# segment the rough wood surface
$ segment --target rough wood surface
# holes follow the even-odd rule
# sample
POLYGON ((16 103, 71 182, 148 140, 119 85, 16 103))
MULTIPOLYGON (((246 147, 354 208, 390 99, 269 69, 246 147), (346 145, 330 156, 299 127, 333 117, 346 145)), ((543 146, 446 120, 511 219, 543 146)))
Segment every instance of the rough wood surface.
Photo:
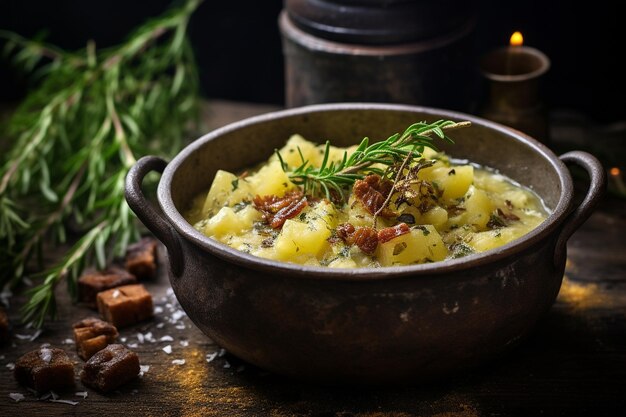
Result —
MULTIPOLYGON (((432 385, 358 388, 308 385, 276 376, 242 362, 223 351, 196 328, 179 308, 163 273, 154 281, 145 283, 155 300, 156 314, 154 319, 120 331, 123 341, 139 354, 142 365, 150 365, 143 377, 111 394, 102 395, 77 383, 75 391, 57 394, 64 400, 78 401, 75 405, 40 400, 15 382, 10 366, 20 355, 45 343, 64 348, 75 362, 77 374, 84 363, 76 356, 75 345, 64 343, 72 337, 71 323, 95 313, 87 308, 70 304, 63 288, 59 288, 60 319, 48 325, 35 340, 24 339, 36 331, 19 326, 19 297, 13 298, 9 312, 14 325, 12 343, 0 349, 0 416, 56 416, 66 415, 89 416, 335 416, 339 417, 454 416, 615 416, 626 413, 626 202, 607 198, 595 214, 570 240, 566 277, 557 302, 527 340, 508 354, 477 370, 432 385), (23 394, 25 398, 17 403, 9 397, 10 392, 23 394), (87 399, 74 394, 83 391, 88 393, 87 399), (184 358, 183 366, 171 363, 184 358), (171 345, 171 355, 162 349, 171 345)), ((273 108, 221 102, 208 106, 205 115, 207 130, 273 108)))

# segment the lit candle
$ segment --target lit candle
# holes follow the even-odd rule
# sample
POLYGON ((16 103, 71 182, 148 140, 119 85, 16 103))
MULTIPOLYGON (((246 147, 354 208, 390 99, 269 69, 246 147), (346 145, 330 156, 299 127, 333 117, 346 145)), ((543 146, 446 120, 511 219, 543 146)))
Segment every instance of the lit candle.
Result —
POLYGON ((515 128, 528 134, 543 142, 548 142, 548 127, 547 114, 539 93, 539 78, 549 70, 550 62, 546 55, 537 49, 523 45, 524 41, 522 33, 515 31, 509 39, 509 45, 494 50, 482 57, 480 64, 481 73, 489 84, 489 95, 486 104, 482 110, 482 115, 487 118, 515 128))
POLYGON ((626 196, 626 186, 624 182, 620 168, 616 167, 612 167, 609 171, 609 186, 617 192, 617 194, 623 197, 626 196))

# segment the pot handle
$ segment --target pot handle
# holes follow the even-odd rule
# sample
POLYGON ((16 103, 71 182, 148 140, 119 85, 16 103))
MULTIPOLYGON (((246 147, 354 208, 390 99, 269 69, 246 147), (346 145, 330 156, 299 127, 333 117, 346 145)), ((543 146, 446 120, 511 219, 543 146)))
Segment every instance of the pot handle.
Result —
POLYGON ((137 161, 128 172, 125 183, 125 197, 130 207, 137 216, 144 224, 167 248, 169 261, 172 272, 176 277, 181 276, 184 266, 181 245, 177 233, 168 221, 159 213, 155 210, 153 206, 145 197, 141 188, 144 177, 151 171, 155 171, 162 173, 167 165, 167 161, 155 156, 144 156, 137 161))
POLYGON ((560 265, 566 255, 566 245, 567 241, 571 236, 589 217, 598 204, 605 192, 607 184, 607 180, 605 171, 598 159, 589 153, 581 151, 572 151, 564 154, 559 157, 563 162, 576 164, 587 171, 590 180, 586 196, 579 206, 570 213, 565 220, 556 244, 556 249, 554 259, 555 265, 560 265))

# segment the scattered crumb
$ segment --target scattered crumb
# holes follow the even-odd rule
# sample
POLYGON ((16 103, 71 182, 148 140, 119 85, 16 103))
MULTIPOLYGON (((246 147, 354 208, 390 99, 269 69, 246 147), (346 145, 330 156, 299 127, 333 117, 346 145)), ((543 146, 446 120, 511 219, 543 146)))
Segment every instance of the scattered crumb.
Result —
POLYGON ((11 362, 9 363, 7 363, 6 366, 9 370, 13 370, 15 368, 15 364, 11 362))
POLYGON ((214 352, 206 355, 206 361, 209 363, 213 361, 218 355, 218 352, 214 352))
POLYGON ((177 365, 184 365, 186 361, 184 360, 186 359, 174 359, 176 360, 172 360, 172 364, 177 365))
POLYGON ((226 360, 223 366, 223 368, 227 369, 231 368, 231 364, 227 361, 226 360))
POLYGON ((170 342, 174 340, 172 336, 167 335, 162 337, 159 340, 159 341, 164 342, 170 342))
POLYGON ((143 375, 149 371, 150 367, 150 365, 140 365, 140 371, 139 376, 142 377, 143 377, 143 375))
POLYGON ((181 346, 186 347, 189 345, 189 341, 185 340, 181 340, 180 343, 181 346))
POLYGON ((171 345, 168 345, 162 348, 162 349, 165 353, 170 354, 172 353, 172 349, 171 345))

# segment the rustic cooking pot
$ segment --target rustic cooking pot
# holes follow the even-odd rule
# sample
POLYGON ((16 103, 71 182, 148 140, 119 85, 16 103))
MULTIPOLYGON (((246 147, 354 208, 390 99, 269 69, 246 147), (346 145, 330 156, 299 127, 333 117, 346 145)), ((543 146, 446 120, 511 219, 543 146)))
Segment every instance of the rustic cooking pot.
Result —
POLYGON ((517 343, 552 305, 560 288, 566 257, 566 240, 588 217, 602 195, 606 181, 603 169, 595 158, 584 152, 573 152, 557 157, 541 143, 517 131, 473 116, 430 108, 375 104, 329 104, 280 111, 240 121, 207 134, 183 149, 169 164, 155 156, 142 157, 130 171, 126 182, 126 197, 131 208, 168 249, 172 289, 189 317, 206 335, 238 357, 269 371, 302 379, 338 383, 379 383, 403 381, 423 381, 489 360, 517 343), (454 156, 492 167, 538 192, 552 212, 544 223, 524 237, 499 248, 461 258, 436 263, 377 269, 334 269, 297 265, 258 258, 232 249, 199 233, 182 217, 193 197, 208 189, 218 168, 236 172, 264 160, 294 132, 316 141, 332 140, 333 144, 346 147, 364 138, 383 139, 417 121, 438 119, 471 120, 473 127, 454 131, 455 145, 439 142, 442 149, 454 156), (590 175, 590 186, 581 205, 574 204, 572 180, 565 162, 582 166, 590 175), (142 179, 151 171, 163 172, 157 191, 162 214, 157 212, 141 192, 142 179))

